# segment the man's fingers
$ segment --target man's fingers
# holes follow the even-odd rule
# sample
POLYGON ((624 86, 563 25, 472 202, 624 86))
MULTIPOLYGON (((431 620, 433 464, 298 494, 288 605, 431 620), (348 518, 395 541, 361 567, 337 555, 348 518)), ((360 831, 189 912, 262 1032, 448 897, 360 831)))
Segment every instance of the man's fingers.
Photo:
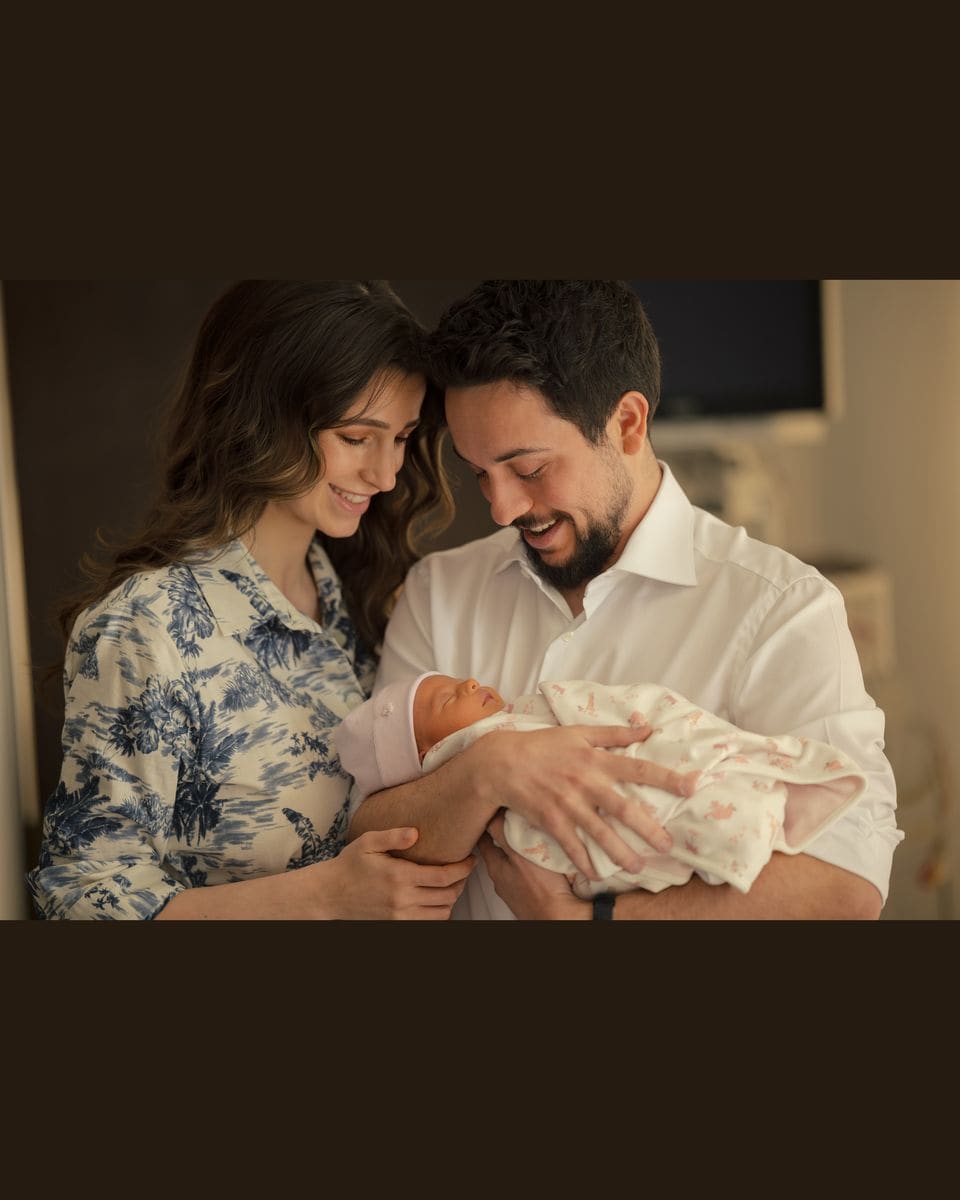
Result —
POLYGON ((486 827, 486 833, 494 840, 502 846, 506 844, 505 829, 505 815, 503 811, 499 811, 491 818, 486 827))
MULTIPOLYGON (((589 879, 595 881, 600 878, 594 867, 584 843, 574 831, 568 834, 564 829, 554 828, 550 830, 552 837, 556 840, 578 870, 589 879)), ((503 813, 498 813, 487 826, 489 833, 500 846, 508 846, 505 831, 505 819, 503 813)))
MULTIPOLYGON (((640 757, 617 756, 617 766, 613 769, 618 779, 624 782, 643 783, 662 788, 676 795, 690 797, 696 789, 700 775, 699 771, 681 772, 640 757), (627 762, 634 764, 629 767, 619 765, 627 762)), ((606 749, 629 746, 647 740, 653 731, 648 724, 637 728, 610 727, 602 726, 595 727, 585 726, 575 727, 592 746, 606 749)))
POLYGON ((602 748, 623 747, 647 740, 652 732, 652 727, 647 723, 635 727, 615 726, 573 726, 569 727, 582 735, 590 745, 602 748))
POLYGON ((646 857, 655 849, 666 854, 672 846, 672 839, 667 831, 648 815, 642 814, 642 820, 636 820, 629 827, 647 844, 643 850, 631 846, 608 822, 602 813, 598 812, 583 822, 584 833, 589 834, 611 860, 627 873, 636 874, 642 869, 646 857))
POLYGON ((592 881, 597 881, 600 877, 591 859, 588 851, 576 829, 569 833, 566 825, 562 827, 550 829, 551 836, 559 843, 563 850, 576 867, 578 871, 592 881))
POLYGON ((477 844, 476 848, 483 860, 488 870, 506 857, 503 851, 494 841, 490 834, 485 832, 481 837, 477 844))
POLYGON ((610 772, 615 778, 617 782, 642 784, 663 789, 677 796, 688 797, 694 795, 701 775, 699 771, 679 771, 645 759, 622 756, 615 756, 615 765, 610 765, 610 772))
POLYGON ((565 839, 557 839, 570 859, 581 873, 592 881, 598 881, 600 876, 595 868, 587 850, 579 836, 574 836, 571 840, 565 839))

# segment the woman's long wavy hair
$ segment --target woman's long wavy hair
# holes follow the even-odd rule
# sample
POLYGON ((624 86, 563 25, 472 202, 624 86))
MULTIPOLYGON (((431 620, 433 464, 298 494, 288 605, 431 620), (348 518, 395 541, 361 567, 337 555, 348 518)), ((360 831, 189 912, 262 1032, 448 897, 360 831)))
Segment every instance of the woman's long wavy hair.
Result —
MULTIPOLYGON (((338 426, 361 392, 377 377, 391 370, 424 373, 423 343, 426 332, 385 281, 248 281, 236 283, 213 305, 201 325, 185 377, 168 418, 162 487, 141 531, 126 543, 108 546, 109 558, 100 561, 87 554, 80 564, 90 583, 60 610, 61 631, 67 639, 78 615, 135 573, 191 560, 251 530, 270 500, 289 500, 310 490, 324 473, 317 432, 338 426)), ((395 591, 419 555, 418 538, 449 525, 453 504, 442 464, 443 419, 441 395, 428 382, 420 423, 407 444, 405 462, 393 491, 376 494, 355 535, 344 539, 320 537, 341 579, 345 602, 360 636, 372 651, 380 645, 395 591)))

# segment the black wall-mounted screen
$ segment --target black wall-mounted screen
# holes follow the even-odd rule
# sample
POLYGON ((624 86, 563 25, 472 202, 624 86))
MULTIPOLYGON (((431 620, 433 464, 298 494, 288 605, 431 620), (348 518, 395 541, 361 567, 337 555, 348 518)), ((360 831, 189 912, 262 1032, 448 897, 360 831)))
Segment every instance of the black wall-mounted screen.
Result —
POLYGON ((747 418, 796 411, 824 412, 820 282, 816 280, 630 280, 643 302, 659 342, 663 359, 662 396, 656 422, 698 419, 747 418))

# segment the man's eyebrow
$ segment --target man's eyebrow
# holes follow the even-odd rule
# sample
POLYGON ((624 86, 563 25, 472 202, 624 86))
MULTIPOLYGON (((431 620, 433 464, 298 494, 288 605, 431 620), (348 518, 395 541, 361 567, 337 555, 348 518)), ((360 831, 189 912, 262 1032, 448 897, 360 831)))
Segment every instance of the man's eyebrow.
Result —
MULTIPOLYGON (((493 461, 498 464, 509 461, 515 458, 532 454, 548 452, 548 447, 523 447, 508 451, 496 457, 493 461)), ((474 465, 460 453, 455 444, 451 441, 452 448, 456 456, 465 463, 472 466, 474 465)))

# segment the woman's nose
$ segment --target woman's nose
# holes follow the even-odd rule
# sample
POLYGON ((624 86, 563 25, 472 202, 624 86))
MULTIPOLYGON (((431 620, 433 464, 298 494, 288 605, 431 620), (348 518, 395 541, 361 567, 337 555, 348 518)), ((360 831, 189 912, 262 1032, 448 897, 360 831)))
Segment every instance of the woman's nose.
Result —
POLYGON ((362 477, 381 491, 385 492, 394 489, 398 467, 395 455, 389 452, 381 452, 374 456, 364 467, 361 472, 362 477))

